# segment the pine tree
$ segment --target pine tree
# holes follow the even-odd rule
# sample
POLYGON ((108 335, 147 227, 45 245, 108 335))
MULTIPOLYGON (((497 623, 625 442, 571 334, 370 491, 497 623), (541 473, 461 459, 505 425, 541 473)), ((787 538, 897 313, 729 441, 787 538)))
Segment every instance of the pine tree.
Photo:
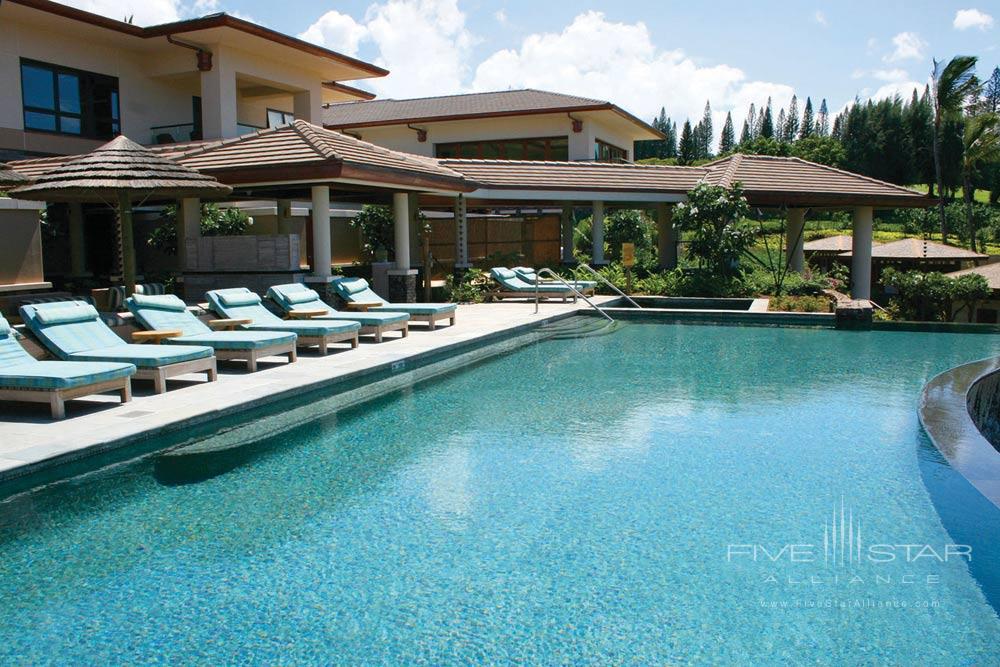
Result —
POLYGON ((699 158, 703 159, 707 159, 711 157, 711 147, 714 136, 714 131, 710 101, 707 100, 704 108, 703 117, 700 123, 701 129, 699 139, 699 158))
POLYGON ((793 94, 789 107, 784 128, 784 141, 790 143, 795 141, 799 132, 799 120, 797 96, 793 94))
POLYGON ((670 158, 676 158, 678 153, 678 145, 677 126, 676 121, 670 122, 670 130, 668 134, 667 144, 665 153, 665 157, 670 158))
MULTIPOLYGON (((752 141, 757 138, 758 121, 757 121, 755 105, 751 102, 746 121, 748 127, 747 136, 747 142, 752 141)), ((741 139, 741 143, 746 143, 742 138, 741 139)))
POLYGON ((739 146, 744 146, 748 144, 752 141, 750 128, 749 121, 745 118, 742 128, 739 141, 739 146))
POLYGON ((697 146, 693 130, 689 120, 685 120, 679 141, 677 161, 678 165, 687 165, 691 164, 695 161, 697 152, 697 146))
POLYGON ((815 133, 821 136, 828 136, 830 132, 828 108, 826 98, 822 99, 817 119, 815 129, 815 133))
POLYGON ((983 89, 982 110, 985 113, 1000 113, 1000 66, 995 67, 990 77, 986 82, 983 89))
POLYGON ((814 134, 814 118, 811 98, 807 97, 806 103, 804 109, 798 137, 800 139, 808 138, 814 134))
POLYGON ((759 136, 765 138, 774 138, 774 125, 772 113, 772 101, 769 96, 766 108, 761 118, 759 136))
MULTIPOLYGON (((723 128, 719 146, 719 153, 723 155, 733 152, 736 148, 735 135, 731 112, 727 112, 726 120, 723 128)), ((744 131, 746 131, 746 126, 744 123, 744 131)))
POLYGON ((778 114, 775 129, 775 134, 780 142, 786 142, 787 119, 785 109, 781 108, 778 114))

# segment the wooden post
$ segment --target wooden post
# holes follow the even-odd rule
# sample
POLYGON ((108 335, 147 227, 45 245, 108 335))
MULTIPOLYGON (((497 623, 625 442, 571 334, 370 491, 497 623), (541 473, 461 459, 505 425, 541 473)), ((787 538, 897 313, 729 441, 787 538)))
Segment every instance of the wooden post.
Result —
POLYGON ((118 212, 121 230, 121 244, 123 271, 123 280, 127 297, 135 293, 135 277, 136 273, 133 234, 132 205, 128 192, 124 190, 119 190, 118 197, 118 212))
POLYGON ((429 235, 425 230, 421 230, 421 241, 422 261, 424 269, 424 298, 425 302, 430 302, 432 295, 432 283, 430 243, 429 235))

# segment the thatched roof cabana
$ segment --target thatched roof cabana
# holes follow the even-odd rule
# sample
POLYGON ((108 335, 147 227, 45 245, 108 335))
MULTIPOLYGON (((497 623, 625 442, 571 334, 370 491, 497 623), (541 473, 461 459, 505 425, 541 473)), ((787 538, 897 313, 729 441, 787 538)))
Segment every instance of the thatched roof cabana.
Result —
POLYGON ((29 183, 29 179, 23 175, 11 169, 0 162, 0 188, 15 187, 25 185, 29 183))
POLYGON ((87 154, 71 160, 37 176, 34 183, 13 189, 10 194, 14 198, 50 202, 101 202, 117 207, 121 226, 121 243, 125 285, 129 293, 134 292, 135 278, 135 261, 132 237, 132 202, 154 200, 173 200, 185 198, 214 198, 226 196, 233 190, 212 178, 158 155, 123 136, 119 137, 87 154))

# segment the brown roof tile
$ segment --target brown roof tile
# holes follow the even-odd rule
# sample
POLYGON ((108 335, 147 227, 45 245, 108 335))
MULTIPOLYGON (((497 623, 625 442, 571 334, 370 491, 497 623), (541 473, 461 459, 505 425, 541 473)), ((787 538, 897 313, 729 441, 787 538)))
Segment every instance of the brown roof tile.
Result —
MULTIPOLYGON (((851 251, 852 247, 853 239, 851 235, 837 235, 814 240, 803 244, 804 251, 809 252, 838 252, 851 251)), ((873 247, 880 245, 878 242, 872 242, 873 247)))
POLYGON ((704 175, 704 169, 693 167, 615 164, 586 162, 496 161, 491 160, 448 159, 439 161, 442 165, 461 173, 484 188, 493 189, 528 190, 557 190, 684 193, 693 188, 704 175))
POLYGON ((502 116, 592 110, 611 110, 629 119, 655 136, 661 136, 659 132, 644 122, 608 101, 531 89, 514 90, 454 95, 398 100, 388 99, 330 104, 324 109, 323 124, 330 128, 344 128, 502 116))
POLYGON ((969 274, 974 274, 983 275, 992 290, 1000 290, 1000 262, 993 263, 945 274, 953 278, 969 274))
MULTIPOLYGON (((957 246, 947 245, 917 238, 906 238, 880 245, 873 248, 872 258, 889 259, 923 259, 956 260, 984 259, 989 257, 957 246)), ((848 251, 842 256, 850 256, 852 252, 848 251)))
POLYGON ((737 182, 742 184, 751 203, 814 206, 872 205, 877 206, 927 206, 931 201, 926 195, 900 186, 850 172, 792 157, 780 157, 736 154, 705 165, 707 171, 706 182, 727 187, 737 182))

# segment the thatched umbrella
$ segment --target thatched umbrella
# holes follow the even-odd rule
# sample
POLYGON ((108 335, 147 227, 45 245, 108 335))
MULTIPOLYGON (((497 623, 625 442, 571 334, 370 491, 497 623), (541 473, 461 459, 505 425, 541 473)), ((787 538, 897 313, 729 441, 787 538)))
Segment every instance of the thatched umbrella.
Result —
POLYGON ((4 164, 0 163, 0 188, 15 187, 28 184, 29 183, 29 179, 21 174, 7 167, 4 164))
POLYGON ((81 157, 72 160, 37 177, 33 183, 9 191, 10 196, 22 199, 51 202, 102 202, 117 207, 122 234, 121 245, 122 249, 124 280, 128 294, 133 293, 135 288, 135 258, 132 228, 132 206, 135 201, 222 197, 233 190, 214 179, 152 152, 123 136, 119 137, 81 157))

